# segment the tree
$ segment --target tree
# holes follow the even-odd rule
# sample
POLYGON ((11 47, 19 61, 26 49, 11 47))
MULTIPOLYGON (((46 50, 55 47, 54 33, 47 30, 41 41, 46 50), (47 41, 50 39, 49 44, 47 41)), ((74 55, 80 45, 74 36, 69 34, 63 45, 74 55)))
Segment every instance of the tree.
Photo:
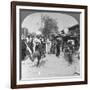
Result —
POLYGON ((41 23, 44 23, 44 27, 39 30, 43 33, 42 34, 47 38, 49 38, 53 35, 51 34, 58 34, 58 28, 57 23, 55 19, 51 18, 48 16, 44 16, 41 18, 43 22, 41 23))

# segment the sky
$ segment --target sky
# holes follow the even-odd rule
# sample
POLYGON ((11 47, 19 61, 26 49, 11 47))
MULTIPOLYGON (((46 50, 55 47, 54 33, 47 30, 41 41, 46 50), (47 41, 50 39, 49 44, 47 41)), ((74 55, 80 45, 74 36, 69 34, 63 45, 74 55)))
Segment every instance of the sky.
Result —
POLYGON ((66 33, 68 29, 68 28, 77 24, 78 24, 78 21, 73 17, 67 14, 61 13, 55 13, 45 12, 39 13, 41 12, 37 13, 33 13, 28 15, 23 21, 21 25, 22 28, 27 28, 30 33, 34 32, 39 33, 40 33, 39 28, 42 27, 43 27, 43 25, 41 21, 41 15, 48 16, 51 18, 55 19, 57 23, 58 29, 60 31, 64 29, 65 31, 66 33))

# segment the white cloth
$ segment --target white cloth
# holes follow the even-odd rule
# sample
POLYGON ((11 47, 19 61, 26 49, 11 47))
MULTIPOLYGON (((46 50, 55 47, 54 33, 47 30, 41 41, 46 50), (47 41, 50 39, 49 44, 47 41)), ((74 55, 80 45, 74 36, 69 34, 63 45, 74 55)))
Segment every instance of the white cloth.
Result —
POLYGON ((51 48, 51 42, 48 38, 47 40, 46 47, 46 52, 49 53, 51 48))
POLYGON ((41 43, 41 42, 38 38, 34 38, 34 42, 36 42, 41 43))

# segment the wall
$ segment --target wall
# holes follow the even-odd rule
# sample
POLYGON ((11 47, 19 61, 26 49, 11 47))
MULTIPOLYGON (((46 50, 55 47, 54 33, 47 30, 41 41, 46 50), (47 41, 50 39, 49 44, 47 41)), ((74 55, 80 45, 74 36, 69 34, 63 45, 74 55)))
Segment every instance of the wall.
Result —
MULTIPOLYGON (((9 90, 10 88, 10 1, 12 0, 0 0, 0 90, 9 90)), ((90 77, 89 77, 88 84, 89 85, 83 85, 67 86, 54 87, 38 88, 34 88, 30 90, 43 90, 41 89, 46 90, 58 90, 62 89, 67 90, 67 89, 72 90, 77 90, 75 89, 82 90, 89 90, 90 88, 90 77)), ((90 9, 89 3, 90 5, 90 0, 44 0, 46 1, 42 0, 30 0, 31 1, 36 2, 34 1, 41 2, 56 3, 58 3, 63 4, 61 3, 68 4, 75 4, 88 5, 88 9, 90 9)), ((90 23, 90 17, 88 17, 88 24, 90 23)), ((90 34, 90 30, 89 32, 90 27, 89 25, 88 30, 88 34, 90 34)), ((88 10, 88 16, 90 15, 90 10, 88 10)), ((88 47, 88 54, 89 53, 90 53, 89 49, 90 49, 90 47, 88 47)), ((88 77, 89 75, 90 76, 90 69, 88 72, 88 77)), ((90 45, 90 40, 88 43, 88 46, 90 45)), ((90 38, 90 35, 88 35, 88 38, 90 38)), ((89 60, 90 58, 90 57, 89 55, 88 60, 89 60)), ((88 66, 89 69, 90 67, 90 65, 89 65, 88 66)), ((90 61, 87 63, 90 64, 90 62, 90 61)), ((28 0, 26 0, 28 1, 30 1, 28 0)), ((24 88, 23 90, 25 90, 24 88)))

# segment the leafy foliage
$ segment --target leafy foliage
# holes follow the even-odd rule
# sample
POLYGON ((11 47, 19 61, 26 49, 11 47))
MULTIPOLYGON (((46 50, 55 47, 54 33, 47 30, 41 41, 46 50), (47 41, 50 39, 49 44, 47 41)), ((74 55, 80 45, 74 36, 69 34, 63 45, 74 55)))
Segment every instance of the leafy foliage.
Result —
POLYGON ((52 34, 58 34, 58 28, 57 23, 55 19, 51 18, 48 16, 44 16, 41 18, 44 24, 44 27, 42 28, 41 29, 42 34, 47 38, 50 38, 52 34))

